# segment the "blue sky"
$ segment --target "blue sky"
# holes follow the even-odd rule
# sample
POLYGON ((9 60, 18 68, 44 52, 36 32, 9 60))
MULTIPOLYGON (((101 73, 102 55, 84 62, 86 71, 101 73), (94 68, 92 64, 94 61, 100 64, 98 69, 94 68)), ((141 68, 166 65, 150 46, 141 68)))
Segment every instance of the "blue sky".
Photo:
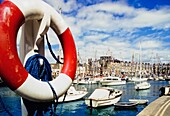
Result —
MULTIPOLYGON (((170 0, 43 0, 59 11, 60 7, 62 10, 62 15, 65 21, 69 26, 71 30, 74 37, 77 49, 81 58, 81 62, 86 62, 88 58, 98 58, 103 55, 110 55, 117 59, 131 61, 132 54, 136 55, 135 56, 135 61, 138 61, 139 52, 139 48, 140 42, 142 47, 142 60, 145 62, 150 62, 154 63, 161 62, 170 62, 170 0)), ((51 43, 56 54, 59 54, 58 45, 59 47, 58 41, 56 41, 56 36, 50 30, 49 34, 51 43)), ((46 56, 51 63, 55 61, 49 56, 52 56, 48 53, 48 49, 46 49, 46 56)))
POLYGON ((111 55, 115 58, 122 60, 132 61, 130 60, 133 53, 135 56, 135 60, 138 61, 139 52, 139 48, 140 42, 142 47, 142 58, 144 62, 151 62, 155 63, 160 62, 170 62, 170 0, 119 0, 86 0, 65 0, 63 1, 59 0, 55 1, 51 0, 44 0, 53 6, 57 10, 62 7, 62 15, 64 19, 71 29, 75 40, 77 49, 79 52, 82 61, 86 61, 90 57, 94 58, 98 58, 102 55, 111 55))

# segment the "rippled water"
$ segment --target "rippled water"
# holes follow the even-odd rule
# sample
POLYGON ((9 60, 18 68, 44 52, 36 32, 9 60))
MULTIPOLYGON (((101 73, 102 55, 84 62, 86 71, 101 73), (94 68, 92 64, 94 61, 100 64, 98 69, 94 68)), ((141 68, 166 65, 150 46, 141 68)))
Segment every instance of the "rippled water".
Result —
MULTIPOLYGON (((118 110, 113 107, 115 106, 104 107, 95 109, 91 109, 86 106, 83 99, 82 100, 74 101, 75 102, 62 103, 58 104, 56 112, 58 115, 67 116, 135 116, 147 106, 145 105, 139 105, 134 109, 130 109, 118 110)), ((151 88, 147 90, 137 91, 134 88, 134 83, 127 83, 126 85, 120 86, 109 86, 118 89, 123 90, 123 94, 121 98, 122 103, 123 102, 127 101, 132 98, 135 98, 148 99, 150 103, 159 97, 159 88, 161 87, 170 84, 166 81, 149 81, 151 85, 151 88)), ((10 114, 13 116, 21 116, 21 110, 20 101, 20 97, 6 87, 1 87, 0 90, 0 116, 10 116, 10 114)), ((76 88, 79 89, 83 87, 85 87, 87 88, 89 93, 88 93, 86 97, 87 97, 93 92, 96 87, 100 87, 101 85, 93 84, 95 85, 75 85, 76 88)))

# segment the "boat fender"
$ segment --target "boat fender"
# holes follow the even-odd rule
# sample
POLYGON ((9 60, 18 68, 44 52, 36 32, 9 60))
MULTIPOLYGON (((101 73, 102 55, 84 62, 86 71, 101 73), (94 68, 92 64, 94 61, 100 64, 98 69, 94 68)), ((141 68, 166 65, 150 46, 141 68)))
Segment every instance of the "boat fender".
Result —
POLYGON ((71 85, 74 79, 76 71, 76 67, 77 59, 76 49, 73 37, 69 28, 64 21, 60 14, 53 8, 49 5, 43 1, 39 0, 5 0, 0 6, 0 76, 5 82, 8 86, 8 87, 19 95, 26 99, 33 101, 41 102, 52 101, 55 99, 51 90, 47 82, 40 81, 36 79, 30 74, 26 70, 23 66, 19 58, 17 51, 16 44, 17 34, 19 29, 26 21, 31 20, 41 20, 45 12, 48 12, 50 20, 50 26, 58 37, 60 42, 63 49, 64 63, 60 73, 58 77, 53 80, 49 82, 52 86, 59 97, 65 93, 71 85))

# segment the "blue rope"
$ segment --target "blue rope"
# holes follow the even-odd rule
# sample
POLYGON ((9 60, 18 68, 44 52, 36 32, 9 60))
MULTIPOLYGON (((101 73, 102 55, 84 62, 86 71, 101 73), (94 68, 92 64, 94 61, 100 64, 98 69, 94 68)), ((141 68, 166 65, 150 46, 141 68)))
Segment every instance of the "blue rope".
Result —
POLYGON ((47 34, 46 33, 46 38, 48 47, 50 52, 53 57, 57 62, 57 63, 62 64, 63 64, 61 61, 60 62, 58 58, 57 58, 52 50, 52 48, 50 42, 49 42, 47 34))
MULTIPOLYGON (((46 33, 46 38, 48 47, 50 52, 53 57, 57 62, 57 63, 62 64, 63 64, 55 55, 53 51, 50 43, 48 39, 48 35, 46 33)), ((61 115, 63 106, 63 104, 65 100, 67 94, 67 90, 66 92, 63 99, 60 109, 60 111, 59 115, 61 115)), ((56 108, 55 105, 54 103, 54 108, 56 108)), ((51 87, 53 86, 50 85, 50 82, 49 84, 51 87)), ((52 88, 51 89, 54 90, 52 88)), ((54 93, 54 92, 53 91, 53 93, 54 93)), ((58 101, 57 100, 57 102, 58 102, 58 101)))
POLYGON ((55 113, 58 101, 58 98, 56 93, 54 89, 50 83, 48 82, 47 82, 49 85, 52 91, 55 98, 54 103, 54 105, 53 114, 56 115, 55 113))
POLYGON ((58 98, 56 93, 54 89, 50 83, 48 82, 52 80, 51 69, 51 67, 49 63, 45 57, 39 54, 36 54, 32 56, 26 61, 25 67, 28 72, 35 78, 42 81, 46 81, 49 85, 51 89, 56 100, 51 102, 36 102, 30 101, 26 99, 22 98, 25 105, 29 114, 27 115, 36 116, 42 115, 45 116, 55 116, 56 106, 57 106, 58 98), (40 65, 40 64, 39 60, 42 59, 43 61, 43 65, 40 65), (54 104, 54 109, 53 111, 52 104, 54 104))
POLYGON ((34 55, 29 58, 28 59, 25 65, 26 70, 35 78, 39 80, 41 79, 43 81, 50 81, 52 80, 51 71, 52 73, 51 68, 51 67, 49 63, 45 57, 39 54, 36 54, 34 55), (43 59, 43 66, 41 66, 39 60, 42 59, 43 59))

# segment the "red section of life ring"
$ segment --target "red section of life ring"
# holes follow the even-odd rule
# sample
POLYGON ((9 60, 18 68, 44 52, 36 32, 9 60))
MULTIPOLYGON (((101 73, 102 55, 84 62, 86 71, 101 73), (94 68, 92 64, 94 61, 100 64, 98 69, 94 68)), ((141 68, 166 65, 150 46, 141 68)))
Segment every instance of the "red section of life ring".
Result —
POLYGON ((17 88, 23 84, 26 79, 28 75, 28 72, 25 70, 20 61, 17 52, 16 43, 16 39, 17 33, 20 27, 24 21, 24 17, 20 10, 12 3, 9 1, 5 1, 5 2, 1 4, 0 9, 0 75, 3 80, 12 90, 18 89, 17 88))
MULTIPOLYGON (((25 22, 25 18, 22 12, 21 11, 13 2, 9 1, 4 1, 0 6, 0 76, 11 89, 14 90, 18 89, 27 79, 29 74, 25 69, 20 61, 17 53, 16 42, 17 33, 21 25, 25 22)), ((76 49, 74 41, 71 33, 69 28, 68 27, 65 31, 58 36, 60 40, 63 49, 64 57, 64 64, 62 69, 61 72, 65 74, 73 80, 75 76, 77 59, 76 49)), ((20 93, 21 93, 22 96, 22 90, 20 93)))
POLYGON ((73 80, 74 80, 76 68, 75 65, 77 61, 74 59, 77 59, 76 51, 73 38, 72 38, 69 28, 63 33, 64 34, 59 35, 59 38, 61 42, 61 44, 63 48, 64 54, 65 52, 64 57, 64 63, 61 73, 63 73, 67 75, 73 80), (69 42, 68 40, 69 38, 69 42), (73 57, 70 57, 71 56, 73 57))

